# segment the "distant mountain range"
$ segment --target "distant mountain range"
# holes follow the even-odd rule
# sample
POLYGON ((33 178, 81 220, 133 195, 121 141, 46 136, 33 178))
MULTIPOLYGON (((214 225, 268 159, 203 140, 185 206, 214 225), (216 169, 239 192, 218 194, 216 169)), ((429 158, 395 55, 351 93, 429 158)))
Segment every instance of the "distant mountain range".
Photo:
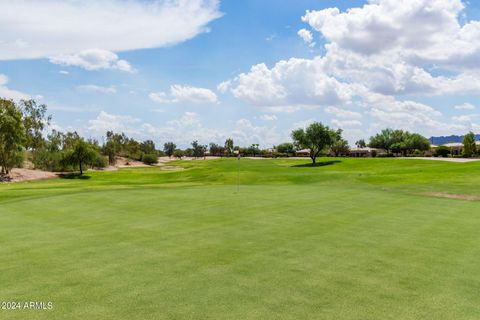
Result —
MULTIPOLYGON (((454 135, 450 135, 452 136, 448 136, 430 137, 429 139, 432 144, 436 145, 440 145, 448 143, 457 142, 463 142, 463 140, 464 136, 454 135)), ((476 135, 476 140, 480 140, 480 135, 476 135)))

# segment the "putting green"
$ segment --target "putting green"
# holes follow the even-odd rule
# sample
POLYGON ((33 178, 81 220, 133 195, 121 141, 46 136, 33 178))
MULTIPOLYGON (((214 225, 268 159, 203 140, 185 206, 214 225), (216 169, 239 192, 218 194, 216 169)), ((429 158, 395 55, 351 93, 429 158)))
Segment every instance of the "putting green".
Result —
POLYGON ((340 159, 325 158, 315 167, 303 166, 309 160, 240 160, 240 173, 237 178, 237 159, 173 162, 172 166, 184 167, 179 171, 164 171, 152 168, 89 173, 85 179, 59 179, 0 186, 0 301, 27 302, 52 302, 54 308, 43 310, 0 310, 0 319, 339 319, 480 319, 480 201, 470 201, 480 196, 480 163, 451 163, 432 161, 387 159, 340 159), (459 199, 448 199, 447 195, 456 195, 459 199))

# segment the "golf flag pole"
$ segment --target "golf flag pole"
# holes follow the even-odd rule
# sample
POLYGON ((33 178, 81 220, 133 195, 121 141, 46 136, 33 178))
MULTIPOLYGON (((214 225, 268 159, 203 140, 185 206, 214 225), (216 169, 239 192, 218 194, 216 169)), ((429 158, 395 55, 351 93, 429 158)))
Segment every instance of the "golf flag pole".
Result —
POLYGON ((241 157, 240 152, 238 152, 237 157, 237 194, 239 191, 239 175, 240 163, 240 159, 241 157))

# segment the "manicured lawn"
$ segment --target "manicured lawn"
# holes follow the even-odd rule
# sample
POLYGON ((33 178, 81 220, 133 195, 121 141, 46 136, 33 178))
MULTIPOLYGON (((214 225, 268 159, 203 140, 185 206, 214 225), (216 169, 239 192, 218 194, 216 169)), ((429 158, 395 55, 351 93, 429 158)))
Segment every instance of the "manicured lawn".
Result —
POLYGON ((182 171, 165 171, 155 168, 88 173, 89 179, 62 179, 0 186, 0 301, 53 301, 54 309, 47 311, 0 311, 1 319, 480 319, 480 202, 433 197, 432 192, 480 196, 480 163, 448 163, 432 161, 387 159, 320 159, 323 165, 315 167, 303 166, 309 160, 240 160, 240 186, 237 194, 237 159, 175 162, 182 171))

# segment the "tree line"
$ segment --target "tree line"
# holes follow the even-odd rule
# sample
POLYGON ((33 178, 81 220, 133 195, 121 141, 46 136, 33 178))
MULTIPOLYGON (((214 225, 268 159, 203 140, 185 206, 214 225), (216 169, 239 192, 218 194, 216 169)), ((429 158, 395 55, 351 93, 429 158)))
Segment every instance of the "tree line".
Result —
MULTIPOLYGON (((469 158, 478 156, 480 155, 480 151, 477 147, 476 142, 476 136, 473 132, 469 132, 464 136, 463 141, 463 146, 461 156, 465 158, 469 158)), ((451 148, 443 145, 442 146, 438 146, 435 151, 435 155, 441 157, 447 157, 451 155, 451 148)))
POLYGON ((174 142, 165 142, 162 150, 158 150, 153 140, 138 141, 121 133, 106 131, 105 141, 101 145, 98 140, 82 138, 77 132, 61 132, 56 129, 45 135, 45 130, 50 124, 52 118, 47 113, 47 106, 43 104, 38 104, 33 100, 22 100, 17 103, 11 100, 0 99, 0 175, 8 175, 13 168, 22 166, 26 157, 29 157, 35 168, 45 170, 57 172, 79 171, 81 175, 88 168, 103 168, 109 165, 115 165, 120 156, 132 161, 141 161, 146 164, 151 165, 157 163, 159 155, 179 158, 188 157, 200 158, 209 154, 217 156, 233 156, 237 153, 255 156, 262 153, 258 144, 253 144, 247 148, 241 148, 234 145, 233 139, 227 139, 224 145, 213 143, 205 146, 196 140, 191 143, 191 147, 183 150, 178 148, 174 142))
MULTIPOLYGON (((47 115, 47 106, 43 104, 39 105, 33 100, 23 100, 18 103, 0 98, 0 160, 1 174, 8 174, 12 168, 21 166, 25 159, 26 151, 36 168, 52 171, 78 171, 82 173, 87 168, 103 168, 109 165, 114 165, 120 156, 135 161, 141 161, 149 165, 157 163, 159 155, 177 158, 190 157, 199 158, 207 155, 229 157, 238 155, 257 157, 285 157, 294 156, 299 149, 307 149, 313 164, 319 155, 344 156, 349 154, 350 148, 347 141, 343 138, 341 129, 334 130, 318 122, 311 123, 307 128, 294 130, 291 134, 292 142, 282 143, 269 149, 262 149, 255 143, 247 147, 236 146, 232 138, 228 138, 223 145, 212 142, 208 145, 201 144, 198 140, 194 140, 189 148, 179 149, 173 141, 165 142, 162 149, 158 149, 152 140, 138 141, 121 133, 106 131, 105 141, 101 144, 96 139, 85 139, 76 132, 61 132, 53 130, 45 136, 44 131, 51 121, 51 116, 47 115)), ((355 143, 358 148, 370 147, 385 150, 385 156, 403 155, 420 155, 431 148, 429 140, 419 134, 401 130, 385 129, 370 138, 367 144, 363 138, 355 143)), ((473 156, 477 154, 474 133, 468 133, 464 140, 464 156, 473 156)), ((445 148, 439 147, 436 155, 444 157, 445 148)))
MULTIPOLYGON (((313 164, 320 153, 334 156, 348 155, 350 150, 348 143, 342 136, 342 129, 334 130, 320 123, 316 122, 310 125, 305 129, 298 129, 293 131, 291 135, 294 142, 293 147, 308 148, 313 164)), ((372 148, 386 150, 382 156, 389 156, 400 155, 404 156, 413 155, 423 155, 425 151, 429 151, 431 147, 429 140, 419 134, 401 130, 395 130, 386 128, 379 133, 371 137, 368 144, 363 139, 359 140, 355 143, 357 148, 364 148, 368 147, 372 148)))
MULTIPOLYGON (((304 148, 308 149, 313 163, 318 155, 323 153, 334 156, 343 155, 348 155, 350 148, 347 142, 341 137, 342 129, 335 130, 316 122, 304 129, 297 129, 291 133, 294 144, 283 144, 278 146, 292 151, 296 148, 304 148)), ((430 141, 423 136, 417 133, 412 133, 404 130, 387 128, 376 134, 370 138, 367 144, 364 139, 357 140, 355 144, 357 148, 364 148, 368 147, 386 151, 381 156, 393 157, 391 156, 422 156, 433 150, 430 141)), ((459 156, 466 157, 466 158, 480 155, 476 145, 475 135, 472 131, 464 136, 462 152, 459 156)), ((446 157, 451 153, 451 149, 446 146, 437 146, 433 151, 433 155, 437 157, 446 157)))

